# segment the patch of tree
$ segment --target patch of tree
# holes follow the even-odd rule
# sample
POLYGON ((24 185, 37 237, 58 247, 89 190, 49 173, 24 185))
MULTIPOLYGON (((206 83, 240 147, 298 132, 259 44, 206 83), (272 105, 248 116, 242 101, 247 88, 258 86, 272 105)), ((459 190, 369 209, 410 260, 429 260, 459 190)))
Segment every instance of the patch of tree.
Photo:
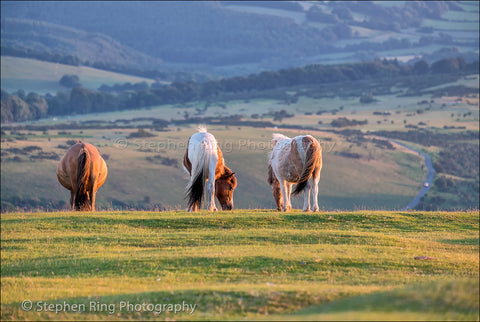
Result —
POLYGON ((18 148, 8 148, 2 149, 2 153, 10 153, 14 154, 27 155, 35 151, 42 151, 42 148, 38 146, 26 146, 28 147, 18 148))
POLYGON ((60 160, 60 156, 57 153, 53 152, 46 152, 42 151, 35 155, 30 156, 30 158, 32 161, 40 159, 59 160, 60 160))
POLYGON ((371 103, 377 101, 376 98, 375 100, 372 93, 368 93, 361 96, 359 101, 361 102, 359 103, 366 104, 371 103))
POLYGON ((479 131, 467 131, 452 133, 440 133, 432 131, 425 129, 418 129, 420 130, 398 131, 376 131, 372 133, 376 135, 389 138, 396 139, 417 143, 423 145, 427 147, 432 146, 436 146, 443 147, 446 142, 456 141, 471 140, 479 140, 479 131))
POLYGON ((329 3, 330 6, 333 7, 332 14, 334 14, 340 19, 352 25, 364 27, 371 29, 390 30, 397 31, 403 28, 419 27, 423 19, 427 17, 433 19, 440 19, 442 14, 448 10, 462 10, 457 6, 452 6, 447 3, 435 3, 422 1, 413 3, 407 2, 402 6, 385 7, 374 2, 344 2, 338 1, 329 3), (366 18, 359 21, 354 20, 352 12, 359 13, 366 18))
POLYGON ((464 69, 467 63, 463 57, 459 57, 457 58, 446 58, 436 62, 432 63, 431 67, 430 68, 432 73, 435 74, 451 73, 454 72, 464 69))
POLYGON ((61 86, 63 86, 69 88, 74 88, 80 86, 81 86, 79 76, 78 76, 74 74, 65 74, 67 75, 63 75, 59 82, 61 86))
POLYGON ((35 93, 29 93, 26 97, 20 92, 15 95, 8 95, 2 91, 1 110, 1 122, 3 123, 34 120, 46 117, 48 113, 48 102, 42 97, 35 93))
POLYGON ((152 157, 146 157, 146 160, 150 162, 167 166, 176 167, 174 168, 179 168, 179 163, 177 159, 168 157, 164 157, 159 155, 156 155, 152 157))
POLYGON ((360 159, 361 157, 362 156, 358 153, 350 152, 346 151, 342 151, 334 154, 347 158, 360 159))
MULTIPOLYGON (((450 45, 447 47, 443 47, 433 52, 428 54, 424 54, 420 57, 416 57, 407 62, 410 64, 415 64, 421 61, 431 64, 445 59, 449 59, 453 57, 461 57, 467 62, 474 62, 478 60, 478 53, 473 52, 462 52, 458 49, 457 45, 450 45)), ((437 43, 442 41, 436 41, 436 37, 422 37, 421 40, 425 45, 437 43)), ((478 47, 478 39, 470 45, 473 47, 478 47)), ((440 36, 445 41, 446 37, 439 33, 438 39, 440 36)), ((448 63, 444 62, 443 64, 451 64, 455 64, 455 62, 448 63)), ((452 38, 449 42, 455 42, 452 38)), ((441 67, 441 63, 440 65, 436 67, 441 67)))
POLYGON ((60 156, 54 152, 44 152, 42 148, 38 146, 28 146, 21 148, 8 148, 2 149, 2 155, 1 162, 20 162, 29 160, 30 161, 34 161, 40 159, 60 160, 60 156), (25 156, 29 158, 27 159, 23 158, 20 156, 25 156))
POLYGON ((273 121, 283 122, 281 121, 285 118, 291 118, 295 116, 293 113, 289 113, 284 109, 283 109, 279 111, 274 111, 267 113, 265 113, 261 116, 266 117, 273 117, 273 121))
POLYGON ((423 91, 424 94, 430 94, 434 97, 449 96, 467 96, 471 94, 478 94, 478 88, 475 88, 462 85, 456 85, 452 86, 449 86, 429 91, 423 91))
POLYGON ((392 114, 389 112, 383 111, 385 112, 375 111, 374 110, 373 115, 389 116, 392 114))
POLYGON ((336 127, 340 127, 355 126, 368 124, 368 120, 358 121, 360 120, 352 120, 348 119, 345 117, 341 117, 336 119, 331 122, 331 126, 336 127))
POLYGON ((1 50, 2 56, 10 56, 24 58, 30 58, 50 62, 58 63, 66 65, 75 66, 80 66, 81 60, 77 56, 70 54, 65 54, 58 52, 53 53, 49 51, 38 50, 24 47, 16 45, 5 45, 1 44, 1 50))
MULTIPOLYGON (((119 93, 127 91, 138 91, 148 89, 149 87, 148 83, 144 81, 145 82, 141 82, 132 84, 128 82, 123 84, 115 84, 111 86, 110 86, 103 84, 98 88, 99 91, 104 92, 112 92, 119 93)), ((152 85, 154 88, 155 86, 160 87, 157 85, 153 86, 153 84, 152 85)))
MULTIPOLYGON (((285 70, 265 72, 256 75, 242 76, 201 83, 197 82, 176 82, 156 88, 150 88, 128 91, 115 95, 111 93, 89 90, 82 87, 75 87, 68 93, 60 92, 55 96, 44 98, 31 92, 25 99, 18 95, 11 95, 2 91, 2 123, 36 119, 50 115, 66 115, 105 112, 169 104, 184 104, 188 102, 203 100, 209 101, 268 97, 286 100, 292 100, 292 96, 285 93, 287 88, 306 86, 318 87, 300 94, 311 95, 316 92, 328 92, 330 96, 337 96, 345 89, 349 94, 358 93, 360 85, 365 81, 365 86, 372 86, 371 81, 379 82, 379 88, 375 87, 375 93, 390 93, 390 84, 404 80, 405 86, 412 86, 409 82, 411 76, 418 77, 410 66, 400 65, 396 61, 379 60, 353 64, 327 65, 313 65, 285 70)), ((470 73, 472 64, 464 64, 462 69, 445 75, 452 75, 457 78, 465 73, 470 73)), ((433 78, 445 80, 449 77, 440 77, 436 76, 433 78)))
POLYGON ((145 129, 141 128, 140 127, 137 131, 130 134, 129 135, 127 138, 142 138, 155 137, 156 135, 146 131, 145 129))
POLYGON ((429 193, 422 197, 419 203, 414 209, 419 210, 435 211, 442 210, 449 210, 453 211, 461 209, 471 210, 472 209, 479 209, 479 180, 460 180, 448 178, 441 174, 434 182, 434 184, 429 193), (431 193, 431 191, 437 193, 431 193))
POLYGON ((436 172, 443 173, 466 178, 476 178, 478 181, 479 175, 479 162, 480 158, 479 151, 479 144, 456 142, 454 143, 445 143, 444 148, 438 153, 438 159, 434 160, 433 165, 436 172))
POLYGON ((375 144, 375 146, 379 147, 380 148, 391 150, 395 150, 395 146, 388 140, 372 138, 371 141, 371 142, 375 144))

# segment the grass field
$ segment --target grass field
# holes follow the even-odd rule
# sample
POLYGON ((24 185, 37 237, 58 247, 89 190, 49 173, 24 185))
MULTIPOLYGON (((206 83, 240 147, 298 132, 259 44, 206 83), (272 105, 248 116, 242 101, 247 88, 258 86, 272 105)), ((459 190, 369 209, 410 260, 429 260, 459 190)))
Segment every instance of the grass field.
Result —
POLYGON ((1 320, 226 320, 230 319, 311 320, 479 320, 479 212, 391 212, 375 211, 310 213, 257 210, 237 210, 232 212, 200 213, 171 212, 21 213, 2 214, 1 233, 1 320))
POLYGON ((23 89, 26 93, 33 92, 43 95, 49 93, 54 95, 59 91, 65 91, 68 90, 58 83, 64 74, 74 74, 78 76, 83 87, 94 90, 96 90, 103 84, 111 86, 115 84, 147 82, 149 85, 155 81, 150 79, 116 73, 83 66, 73 66, 47 62, 31 59, 6 56, 1 56, 1 70, 2 90, 13 92, 19 89, 23 89))

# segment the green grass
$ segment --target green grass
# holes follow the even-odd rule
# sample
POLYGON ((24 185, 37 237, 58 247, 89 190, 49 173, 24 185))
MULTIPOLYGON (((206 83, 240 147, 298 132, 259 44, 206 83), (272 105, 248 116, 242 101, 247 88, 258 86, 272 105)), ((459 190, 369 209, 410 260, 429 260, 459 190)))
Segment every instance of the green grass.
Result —
POLYGON ((139 320, 170 319, 219 320, 236 319, 315 320, 349 319, 382 320, 424 320, 435 319, 478 320, 479 246, 479 212, 388 212, 376 211, 313 213, 290 212, 286 213, 264 210, 238 210, 233 212, 201 213, 192 214, 181 211, 168 212, 26 213, 2 213, 1 230, 1 265, 1 320, 139 320), (153 313, 156 304, 175 304, 184 302, 196 306, 194 313, 172 312, 153 313), (58 305, 85 305, 85 312, 44 312, 41 302, 58 305), (150 310, 120 310, 120 304, 128 301, 132 304, 151 304, 150 310), (28 299, 34 304, 31 311, 22 311, 21 302, 28 299), (415 256, 430 256, 431 260, 416 260, 415 256), (103 304, 103 312, 93 310, 103 304), (109 314, 108 307, 112 307, 113 313, 109 314))

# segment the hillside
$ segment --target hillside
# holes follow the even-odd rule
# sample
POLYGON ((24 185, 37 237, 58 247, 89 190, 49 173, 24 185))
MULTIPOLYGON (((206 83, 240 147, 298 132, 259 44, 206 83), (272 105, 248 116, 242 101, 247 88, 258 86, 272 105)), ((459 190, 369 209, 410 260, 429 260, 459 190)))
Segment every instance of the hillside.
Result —
POLYGON ((4 1, 2 5, 2 52, 16 50, 17 54, 30 50, 78 55, 80 60, 101 63, 104 68, 117 68, 127 63, 142 65, 143 69, 149 70, 157 68, 159 64, 151 64, 151 58, 164 63, 159 67, 165 71, 183 70, 189 73, 198 72, 214 75, 243 75, 264 70, 274 70, 314 63, 332 63, 360 61, 386 57, 397 57, 404 62, 424 55, 429 62, 453 55, 463 55, 467 60, 478 58, 478 3, 466 1, 372 2, 257 2, 226 1, 214 2, 191 2, 186 5, 180 2, 44 2, 28 1, 16 2, 4 1), (77 30, 74 37, 80 44, 90 37, 98 47, 85 46, 81 48, 71 45, 72 28, 77 30), (141 54, 138 59, 129 60, 133 50, 141 54), (36 32, 34 26, 41 26, 42 32, 36 32))
POLYGON ((127 68, 134 68, 138 69, 144 66, 149 66, 153 69, 161 67, 161 60, 149 56, 119 43, 119 42, 104 34, 85 31, 71 27, 63 26, 41 21, 10 18, 2 18, 1 24, 2 40, 2 55, 19 55, 27 51, 35 53, 46 60, 55 61, 55 55, 64 59, 64 63, 71 65, 79 65, 81 61, 84 65, 97 64, 109 64, 114 60, 116 64, 125 66, 127 68))
POLYGON ((1 297, 1 321, 18 320, 179 320, 368 320, 457 320, 474 321, 479 319, 479 241, 478 212, 381 212, 279 213, 272 211, 243 211, 208 213, 162 212, 117 212, 77 213, 63 212, 2 214, 1 229, 2 256, 1 297))
MULTIPOLYGON (((57 183, 55 172, 58 161, 73 140, 82 139, 98 146, 101 153, 108 156, 109 177, 97 196, 100 209, 184 209, 183 191, 187 181, 181 163, 187 138, 195 132, 198 124, 204 124, 221 141, 226 163, 238 172, 239 186, 235 193, 235 203, 238 208, 274 208, 271 190, 266 181, 266 166, 272 133, 279 132, 291 136, 308 133, 318 138, 325 150, 324 156, 325 164, 320 185, 319 201, 322 209, 403 209, 422 188, 426 175, 422 160, 401 148, 388 143, 388 139, 398 140, 432 157, 436 172, 433 186, 419 209, 439 209, 446 210, 478 208, 478 75, 454 76, 449 83, 447 76, 427 75, 395 79, 373 79, 341 84, 317 84, 267 91, 270 97, 234 99, 158 105, 140 109, 50 117, 33 122, 2 124, 2 211, 42 209, 65 209, 69 193, 57 183), (373 93, 370 102, 360 103, 363 92, 373 93), (141 131, 155 135, 150 137, 134 137, 141 131)), ((37 106, 38 102, 31 97, 31 106, 37 106)), ((296 198, 296 208, 301 198, 296 198)), ((85 91, 76 92, 97 95, 85 91)))
POLYGON ((34 59, 3 56, 1 60, 1 70, 2 90, 12 93, 17 92, 19 88, 26 93, 33 92, 43 96, 48 94, 55 95, 60 92, 69 92, 71 89, 61 85, 60 80, 65 75, 77 75, 79 78, 79 83, 85 88, 91 90, 98 90, 102 85, 113 86, 117 84, 131 83, 132 84, 145 83, 149 85, 155 82, 153 79, 112 72, 85 66, 75 66, 44 61, 34 59))

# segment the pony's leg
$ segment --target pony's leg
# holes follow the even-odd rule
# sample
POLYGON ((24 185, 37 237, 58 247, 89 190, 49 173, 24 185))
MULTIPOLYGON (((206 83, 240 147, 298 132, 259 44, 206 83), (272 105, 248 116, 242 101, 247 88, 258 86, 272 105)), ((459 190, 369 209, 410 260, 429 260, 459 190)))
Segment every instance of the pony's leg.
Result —
POLYGON ((286 211, 290 211, 292 208, 291 199, 291 195, 292 185, 294 185, 290 183, 285 181, 286 187, 286 192, 287 200, 285 201, 286 205, 285 207, 286 211))
POLYGON ((96 192, 93 192, 91 196, 91 211, 94 212, 95 210, 95 204, 96 192))
POLYGON ((198 210, 198 206, 196 203, 187 208, 187 212, 196 212, 198 210))
POLYGON ((289 199, 289 195, 287 195, 287 184, 285 180, 281 179, 279 181, 280 188, 283 196, 283 204, 282 209, 283 211, 287 211, 290 210, 286 208, 288 208, 289 199))
POLYGON ((187 208, 187 212, 196 212, 200 210, 199 201, 196 202, 189 207, 187 208))
POLYGON ((200 209, 200 203, 197 201, 196 203, 192 205, 192 211, 195 212, 199 211, 200 209))
POLYGON ((273 185, 272 188, 272 193, 277 206, 277 210, 281 211, 283 208, 284 203, 283 196, 281 190, 280 185, 277 180, 273 185))
POLYGON ((313 196, 314 206, 313 211, 317 211, 319 210, 318 201, 318 187, 320 179, 320 173, 321 169, 317 168, 313 177, 312 187, 313 189, 313 196))
POLYGON ((304 199, 303 212, 311 211, 310 210, 310 192, 312 184, 313 178, 308 181, 304 191, 304 199))
POLYGON ((215 196, 215 180, 213 179, 214 180, 209 180, 207 186, 207 192, 208 206, 208 210, 211 211, 217 211, 214 198, 215 196))
POLYGON ((217 209, 215 203, 215 173, 217 165, 218 159, 219 158, 211 156, 210 159, 209 167, 208 171, 209 171, 207 187, 207 194, 206 198, 208 203, 208 210, 211 211, 217 211, 217 209))
POLYGON ((75 194, 72 190, 71 192, 71 196, 70 201, 71 208, 73 211, 74 207, 75 194))

